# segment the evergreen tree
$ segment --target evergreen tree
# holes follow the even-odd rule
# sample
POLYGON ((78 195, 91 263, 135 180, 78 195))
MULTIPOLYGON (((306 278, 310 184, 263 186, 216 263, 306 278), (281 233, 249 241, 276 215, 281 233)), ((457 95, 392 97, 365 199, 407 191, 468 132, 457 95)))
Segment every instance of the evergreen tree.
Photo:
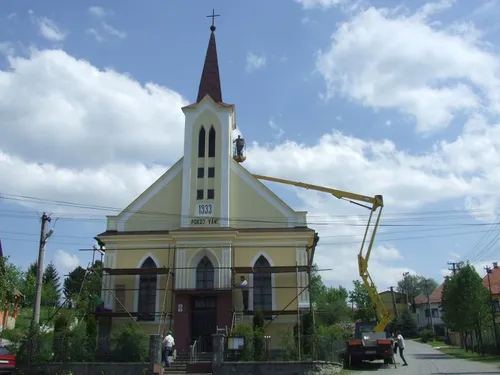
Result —
POLYGON ((411 314, 409 309, 405 309, 399 318, 392 321, 390 327, 392 332, 401 331, 402 335, 407 338, 414 338, 418 336, 418 326, 416 321, 413 315, 411 314))
POLYGON ((45 306, 56 306, 59 302, 61 297, 59 277, 57 270, 52 262, 47 265, 44 272, 42 280, 43 284, 42 303, 45 306))
POLYGON ((73 271, 71 271, 63 283, 63 293, 66 298, 70 298, 79 294, 83 283, 86 271, 81 266, 77 266, 73 271))
POLYGON ((46 267, 44 271, 43 278, 43 283, 46 284, 51 283, 59 288, 60 280, 58 272, 55 266, 51 261, 46 267))

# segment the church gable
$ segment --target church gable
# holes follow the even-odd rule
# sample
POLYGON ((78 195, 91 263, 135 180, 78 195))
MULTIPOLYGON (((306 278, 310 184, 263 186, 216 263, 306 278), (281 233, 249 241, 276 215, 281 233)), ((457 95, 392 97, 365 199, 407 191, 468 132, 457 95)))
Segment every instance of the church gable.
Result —
POLYGON ((246 228, 250 227, 259 228, 274 228, 287 227, 306 226, 306 212, 296 212, 261 182, 252 176, 253 175, 235 161, 231 160, 231 167, 230 196, 231 206, 230 213, 231 221, 230 226, 236 228, 246 228))
POLYGON ((181 158, 168 170, 118 215, 114 217, 108 217, 108 230, 129 231, 147 231, 170 230, 179 228, 181 219, 182 183, 182 174, 183 164, 181 158), (114 229, 112 223, 116 224, 114 229))

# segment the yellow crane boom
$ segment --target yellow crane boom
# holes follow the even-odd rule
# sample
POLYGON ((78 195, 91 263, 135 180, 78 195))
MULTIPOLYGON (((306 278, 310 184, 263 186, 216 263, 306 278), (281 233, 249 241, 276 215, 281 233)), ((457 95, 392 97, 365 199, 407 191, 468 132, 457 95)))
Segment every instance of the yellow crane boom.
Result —
POLYGON ((392 315, 388 310, 379 294, 375 285, 368 271, 368 262, 374 242, 384 204, 382 195, 377 195, 372 197, 326 187, 299 182, 283 179, 254 174, 253 176, 258 179, 294 186, 310 190, 328 193, 339 199, 345 200, 349 202, 369 209, 370 213, 358 255, 358 262, 359 274, 376 310, 378 318, 378 322, 374 329, 374 332, 383 332, 391 320, 392 315), (364 253, 366 242, 374 212, 378 213, 366 249, 366 254, 364 253))

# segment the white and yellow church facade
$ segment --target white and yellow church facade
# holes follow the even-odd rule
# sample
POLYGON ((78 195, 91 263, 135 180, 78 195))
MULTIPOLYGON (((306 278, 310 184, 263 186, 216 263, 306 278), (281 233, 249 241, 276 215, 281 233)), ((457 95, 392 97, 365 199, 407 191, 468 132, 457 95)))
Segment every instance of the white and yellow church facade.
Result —
POLYGON ((206 349, 210 350, 210 339, 219 327, 229 330, 242 321, 235 318, 243 309, 241 290, 234 287, 243 275, 248 280, 249 290, 249 316, 253 311, 262 310, 268 321, 275 319, 266 328, 266 334, 276 336, 296 323, 298 311, 310 309, 308 285, 307 267, 312 263, 313 249, 317 240, 317 233, 307 227, 306 212, 295 211, 258 180, 233 157, 233 134, 236 127, 235 106, 222 101, 221 87, 214 31, 212 27, 196 102, 181 109, 185 113, 184 156, 118 215, 107 217, 107 230, 97 236, 105 245, 102 299, 107 312, 99 313, 101 336, 105 336, 134 319, 148 334, 164 333, 166 329, 172 330, 178 349, 185 350, 196 340, 205 341, 206 349))

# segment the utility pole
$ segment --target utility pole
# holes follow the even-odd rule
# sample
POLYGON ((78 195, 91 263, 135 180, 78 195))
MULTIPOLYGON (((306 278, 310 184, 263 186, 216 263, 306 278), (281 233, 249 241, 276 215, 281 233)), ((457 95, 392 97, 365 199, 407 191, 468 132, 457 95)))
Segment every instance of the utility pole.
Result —
POLYGON ((486 266, 484 269, 486 270, 487 276, 490 295, 490 305, 493 321, 493 329, 497 350, 500 350, 500 344, 498 340, 498 337, 496 327, 496 315, 495 308, 493 302, 493 296, 491 286, 490 274, 492 273, 492 269, 490 267, 486 266))
POLYGON ((394 287, 392 285, 390 288, 391 293, 392 301, 393 306, 394 314, 397 320, 399 317, 399 315, 397 307, 395 295, 394 291, 394 287))
POLYGON ((45 245, 48 238, 52 234, 53 230, 51 229, 47 234, 47 224, 51 222, 51 218, 45 213, 41 217, 41 229, 39 247, 39 252, 37 266, 36 282, 35 297, 35 301, 33 313, 33 317, 31 325, 32 332, 34 333, 38 332, 39 328, 40 313, 41 301, 42 289, 44 266, 45 245))
POLYGON ((425 291, 427 299, 427 306, 429 313, 429 323, 431 327, 432 332, 434 333, 434 327, 433 323, 431 306, 430 299, 430 294, 428 286, 428 280, 426 279, 424 280, 425 286, 425 291))
POLYGON ((405 290, 406 300, 406 306, 409 310, 409 301, 408 284, 408 280, 409 272, 405 272, 403 273, 404 281, 405 290))
POLYGON ((452 271, 453 275, 456 275, 456 272, 460 270, 460 263, 454 262, 448 262, 447 264, 451 266, 452 267, 448 269, 451 271, 452 271))

